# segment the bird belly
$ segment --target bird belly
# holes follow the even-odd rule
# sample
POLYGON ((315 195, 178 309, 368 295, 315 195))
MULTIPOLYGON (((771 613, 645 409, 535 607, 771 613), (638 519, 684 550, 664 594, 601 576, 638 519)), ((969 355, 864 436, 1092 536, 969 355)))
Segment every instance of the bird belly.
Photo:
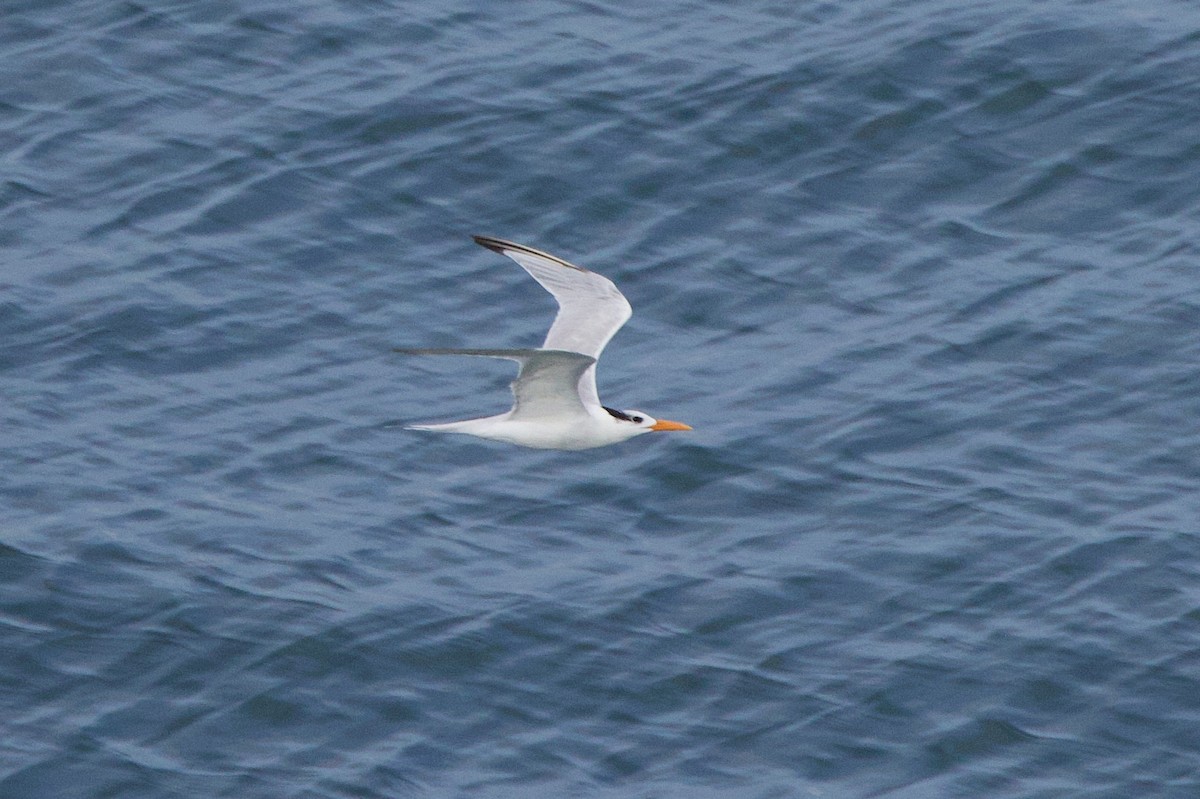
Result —
POLYGON ((458 433, 533 448, 563 450, 582 450, 616 443, 629 437, 624 431, 610 424, 598 423, 590 416, 574 416, 558 418, 541 418, 533 420, 512 419, 504 415, 441 424, 413 425, 411 429, 458 433))
POLYGON ((497 425, 491 430, 482 433, 483 437, 532 448, 566 450, 582 450, 606 445, 621 440, 607 437, 586 418, 567 418, 533 421, 509 420, 497 425))

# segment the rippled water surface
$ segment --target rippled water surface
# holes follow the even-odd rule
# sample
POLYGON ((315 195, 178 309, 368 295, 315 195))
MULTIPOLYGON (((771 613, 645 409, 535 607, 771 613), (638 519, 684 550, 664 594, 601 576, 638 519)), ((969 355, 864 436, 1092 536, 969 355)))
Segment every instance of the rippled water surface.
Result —
POLYGON ((202 3, 12 0, 0 17, 0 727, 0 795, 5 799, 167 797, 888 797, 1188 797, 1200 793, 1200 6, 1183 0, 974 3, 922 0, 771 3, 443 2, 224 0, 202 3), (510 363, 401 358, 392 346, 537 346, 554 304, 516 265, 471 243, 478 232, 542 247, 614 278, 636 310, 600 362, 604 401, 691 423, 696 429, 573 454, 404 431, 403 422, 480 415, 506 408, 510 363))

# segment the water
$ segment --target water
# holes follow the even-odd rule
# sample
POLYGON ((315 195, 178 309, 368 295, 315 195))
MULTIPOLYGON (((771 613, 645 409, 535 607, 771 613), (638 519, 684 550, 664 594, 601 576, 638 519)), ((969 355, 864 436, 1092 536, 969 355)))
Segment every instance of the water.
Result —
POLYGON ((1194 797, 1200 794, 1200 433, 1200 147, 1200 10, 1189 2, 1005 3, 920 2, 671 4, 290 2, 130 3, 9 1, 1 17, 0 365, 0 797, 30 797, 888 797, 1194 797), (515 265, 472 244, 476 232, 540 246, 614 278, 636 310, 600 365, 601 397, 697 428, 582 453, 543 452, 403 431, 402 422, 485 414, 506 407, 510 364, 401 359, 392 346, 532 346, 540 342, 554 305, 515 265))

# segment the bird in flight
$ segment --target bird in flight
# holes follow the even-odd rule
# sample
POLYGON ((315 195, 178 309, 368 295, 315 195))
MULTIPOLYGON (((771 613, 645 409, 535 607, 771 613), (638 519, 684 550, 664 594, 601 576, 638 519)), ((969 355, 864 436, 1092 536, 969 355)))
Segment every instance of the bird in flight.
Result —
POLYGON ((512 384, 514 407, 502 414, 447 423, 408 425, 408 429, 465 434, 535 448, 567 450, 581 450, 617 443, 648 432, 691 430, 688 425, 672 421, 658 420, 641 411, 613 409, 600 404, 595 379, 596 362, 606 344, 633 313, 630 304, 609 279, 546 253, 526 246, 487 236, 474 236, 476 243, 516 261, 555 298, 560 308, 540 349, 396 348, 396 352, 414 355, 464 355, 511 359, 521 364, 518 376, 512 384))

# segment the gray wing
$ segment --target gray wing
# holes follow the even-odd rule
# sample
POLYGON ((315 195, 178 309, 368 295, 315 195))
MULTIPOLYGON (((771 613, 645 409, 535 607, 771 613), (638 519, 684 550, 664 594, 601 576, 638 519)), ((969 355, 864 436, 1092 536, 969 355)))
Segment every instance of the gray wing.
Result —
MULTIPOLYGON (((512 242, 485 236, 475 236, 474 240, 482 246, 507 256, 517 262, 557 300, 559 310, 542 346, 546 349, 580 353, 598 359, 607 343, 632 315, 631 305, 611 281, 601 275, 582 268, 544 252, 512 242)), ((586 371, 580 383, 580 393, 585 402, 599 405, 593 368, 586 371)))
POLYGON ((580 393, 581 376, 595 365, 595 358, 577 352, 543 349, 519 349, 397 348, 396 352, 415 355, 463 355, 500 358, 518 361, 521 366, 518 376, 511 384, 515 402, 510 418, 516 420, 524 418, 557 418, 587 415, 580 393))

